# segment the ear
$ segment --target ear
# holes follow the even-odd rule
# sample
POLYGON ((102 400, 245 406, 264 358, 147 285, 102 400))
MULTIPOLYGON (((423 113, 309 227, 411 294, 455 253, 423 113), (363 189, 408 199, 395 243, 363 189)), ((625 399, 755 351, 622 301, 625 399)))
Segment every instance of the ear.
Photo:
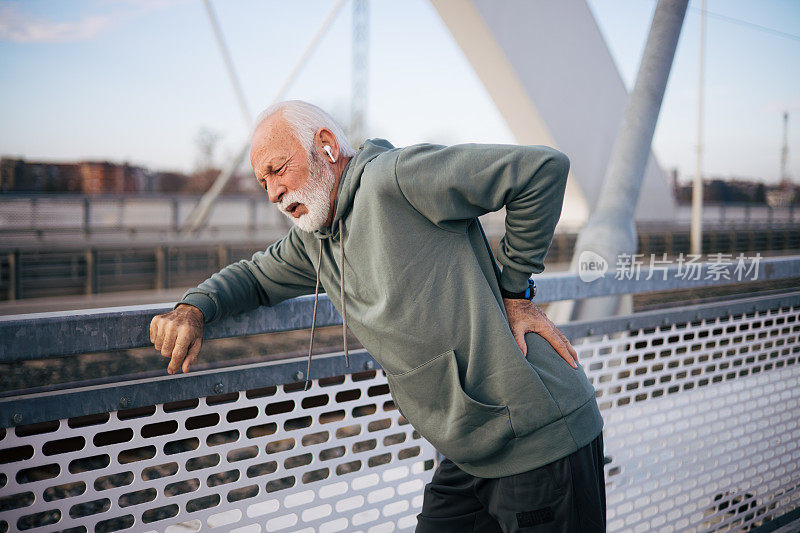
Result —
POLYGON ((330 162, 327 151, 323 148, 326 145, 330 146, 331 154, 336 161, 339 161, 340 156, 340 152, 337 140, 331 131, 327 128, 322 127, 317 133, 315 137, 315 147, 324 158, 326 161, 330 162))

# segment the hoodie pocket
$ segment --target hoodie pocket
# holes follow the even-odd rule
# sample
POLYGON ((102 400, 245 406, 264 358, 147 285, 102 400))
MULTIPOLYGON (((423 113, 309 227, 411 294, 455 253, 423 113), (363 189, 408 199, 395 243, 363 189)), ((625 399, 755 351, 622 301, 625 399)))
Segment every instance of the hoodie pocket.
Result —
POLYGON ((579 364, 577 369, 573 369, 558 353, 552 345, 538 333, 526 333, 525 337, 528 349, 526 358, 536 372, 563 416, 567 415, 584 405, 588 401, 595 398, 595 390, 586 375, 583 366, 579 364))
POLYGON ((473 462, 484 458, 499 450, 515 435, 511 424, 508 406, 485 404, 472 398, 464 391, 460 382, 455 354, 452 349, 409 371, 399 374, 387 374, 390 389, 399 409, 420 434, 449 459, 455 462, 473 462))

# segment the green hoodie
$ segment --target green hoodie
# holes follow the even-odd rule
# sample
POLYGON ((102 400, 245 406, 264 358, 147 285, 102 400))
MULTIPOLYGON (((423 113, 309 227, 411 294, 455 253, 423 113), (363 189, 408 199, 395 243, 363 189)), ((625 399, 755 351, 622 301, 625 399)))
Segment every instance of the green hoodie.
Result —
POLYGON ((592 441, 604 426, 593 388, 580 365, 575 370, 537 333, 527 333, 528 356, 524 358, 509 328, 498 282, 510 291, 524 291, 530 274, 541 272, 561 210, 569 165, 566 155, 544 146, 474 145, 445 146, 426 144, 397 149, 381 138, 366 141, 348 164, 339 183, 333 225, 309 234, 294 226, 285 237, 251 259, 232 264, 185 294, 182 301, 202 309, 206 322, 315 291, 318 266, 320 284, 341 314, 341 256, 344 252, 346 319, 351 330, 385 371, 396 406, 422 436, 467 473, 480 477, 501 477, 530 470, 564 457, 592 441), (477 216, 506 207, 506 232, 498 248, 498 259, 504 268, 499 276, 477 216))

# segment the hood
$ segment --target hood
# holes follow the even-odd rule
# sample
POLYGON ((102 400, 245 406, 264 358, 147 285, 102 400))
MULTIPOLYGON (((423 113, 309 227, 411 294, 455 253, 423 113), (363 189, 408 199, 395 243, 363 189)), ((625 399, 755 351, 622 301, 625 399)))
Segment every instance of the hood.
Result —
MULTIPOLYGON (((379 155, 395 147, 384 139, 369 139, 363 143, 357 152, 346 165, 339 182, 336 200, 336 206, 331 227, 324 227, 312 233, 319 239, 331 238, 334 240, 339 239, 340 255, 340 293, 343 322, 342 327, 343 345, 346 363, 349 368, 349 354, 347 344, 347 318, 345 290, 345 248, 344 238, 338 239, 341 233, 344 219, 352 207, 356 191, 358 190, 363 172, 367 164, 379 155)), ((313 349, 319 293, 319 281, 322 256, 322 245, 320 245, 319 256, 317 263, 314 303, 307 365, 305 390, 308 390, 311 380, 311 361, 313 349)))
POLYGON ((339 221, 346 217, 352 207, 355 194, 359 187, 363 172, 368 163, 381 154, 395 148, 390 142, 384 139, 377 138, 366 140, 347 164, 339 181, 336 199, 336 206, 331 226, 322 228, 313 232, 316 237, 322 239, 331 236, 336 240, 339 236, 339 221))

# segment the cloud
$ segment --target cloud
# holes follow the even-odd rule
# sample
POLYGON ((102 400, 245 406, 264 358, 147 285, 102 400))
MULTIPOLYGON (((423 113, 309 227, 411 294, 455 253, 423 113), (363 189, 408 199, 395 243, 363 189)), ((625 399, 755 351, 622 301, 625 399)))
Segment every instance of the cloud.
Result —
POLYGON ((76 21, 53 21, 35 17, 29 14, 23 13, 14 5, 0 5, 0 41, 7 41, 19 43, 69 42, 89 40, 103 31, 109 28, 116 22, 113 16, 101 15, 88 16, 76 21))

